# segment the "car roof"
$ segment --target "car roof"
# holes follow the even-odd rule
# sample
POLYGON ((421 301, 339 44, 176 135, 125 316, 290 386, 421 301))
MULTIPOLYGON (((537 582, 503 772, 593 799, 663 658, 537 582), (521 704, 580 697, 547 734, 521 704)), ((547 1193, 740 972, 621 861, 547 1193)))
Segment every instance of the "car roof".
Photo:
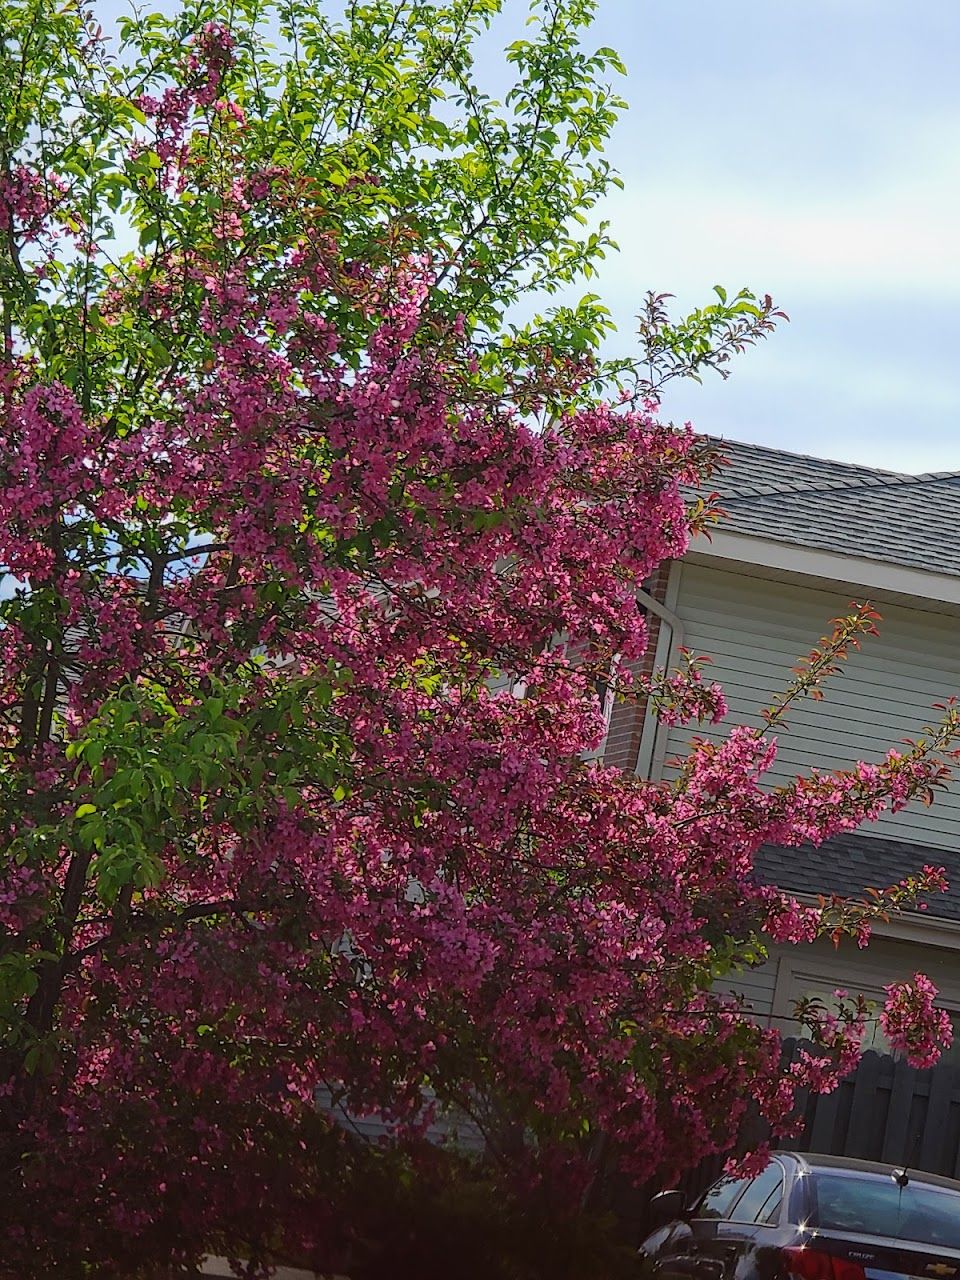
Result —
MULTIPOLYGON (((836 1171, 845 1171, 889 1178, 894 1171, 904 1169, 902 1164, 866 1160, 852 1157, 807 1152, 777 1151, 773 1155, 791 1160, 806 1170, 825 1169, 836 1171)), ((931 1185, 960 1193, 960 1182, 940 1175, 908 1167, 909 1182, 931 1185)))

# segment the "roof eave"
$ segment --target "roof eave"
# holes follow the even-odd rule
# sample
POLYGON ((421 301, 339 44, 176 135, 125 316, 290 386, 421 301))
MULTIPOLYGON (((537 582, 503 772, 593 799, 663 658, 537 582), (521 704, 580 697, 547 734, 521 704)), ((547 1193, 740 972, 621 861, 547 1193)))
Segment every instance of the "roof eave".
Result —
MULTIPOLYGON (((871 928, 875 935, 903 942, 913 942, 954 951, 960 950, 960 921, 946 917, 936 915, 933 909, 929 908, 926 912, 892 910, 887 920, 878 919, 872 922, 871 928)), ((809 893, 783 890, 803 905, 814 906, 819 905, 819 897, 809 893)))
POLYGON ((686 559, 731 562, 828 582, 863 587, 875 591, 960 607, 960 575, 942 574, 869 558, 806 547, 802 545, 722 530, 696 538, 686 559))

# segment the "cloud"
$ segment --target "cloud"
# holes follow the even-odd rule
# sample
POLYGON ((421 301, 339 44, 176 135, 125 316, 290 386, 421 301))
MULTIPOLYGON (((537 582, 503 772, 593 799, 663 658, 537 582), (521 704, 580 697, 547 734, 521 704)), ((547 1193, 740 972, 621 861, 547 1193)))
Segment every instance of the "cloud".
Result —
POLYGON ((643 195, 629 182, 625 193, 609 198, 603 211, 622 251, 601 276, 601 284, 609 285, 620 299, 627 293, 638 299, 647 288, 667 289, 676 293, 702 295, 714 282, 772 292, 789 307, 790 293, 834 299, 845 294, 939 298, 960 296, 960 257, 955 243, 960 190, 918 190, 915 184, 870 193, 859 199, 799 202, 779 199, 776 192, 704 189, 687 183, 671 186, 658 181, 655 200, 643 195))
POLYGON ((960 220, 960 121, 952 62, 960 31, 960 6, 953 0, 907 6, 896 0, 743 0, 733 10, 695 0, 604 0, 597 34, 623 51, 631 71, 624 93, 633 105, 614 135, 610 153, 626 184, 601 209, 621 247, 590 285, 610 307, 620 328, 610 350, 633 350, 632 321, 648 289, 674 292, 677 313, 710 300, 713 284, 771 293, 793 322, 734 363, 731 381, 677 384, 666 407, 671 416, 731 437, 910 471, 960 467, 960 383, 955 354, 960 342, 960 267, 956 230, 960 220))

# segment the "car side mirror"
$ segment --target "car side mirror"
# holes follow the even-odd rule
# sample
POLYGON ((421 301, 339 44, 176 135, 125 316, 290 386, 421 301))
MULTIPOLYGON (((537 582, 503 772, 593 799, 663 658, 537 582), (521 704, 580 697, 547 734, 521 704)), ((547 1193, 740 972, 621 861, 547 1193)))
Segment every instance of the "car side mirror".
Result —
POLYGON ((661 1191, 651 1199, 649 1206, 649 1213, 652 1221, 658 1224, 662 1224, 671 1220, 685 1217, 686 1203, 684 1193, 677 1189, 661 1191))

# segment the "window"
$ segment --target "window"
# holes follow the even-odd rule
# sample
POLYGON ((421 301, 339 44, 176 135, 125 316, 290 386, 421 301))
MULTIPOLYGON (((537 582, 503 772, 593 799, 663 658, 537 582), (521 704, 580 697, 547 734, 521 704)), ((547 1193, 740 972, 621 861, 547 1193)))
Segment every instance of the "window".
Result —
POLYGON ((713 1219, 725 1217, 736 1199, 750 1183, 751 1179, 735 1179, 731 1177, 724 1177, 709 1190, 700 1203, 694 1216, 713 1219))
POLYGON ((769 1224, 772 1219, 776 1219, 782 1199, 784 1175, 782 1166, 775 1160, 749 1184, 728 1215, 732 1221, 747 1223, 769 1224))
MULTIPOLYGON (((863 1051, 872 1049, 882 1054, 891 1053, 891 1048, 878 1023, 877 1014, 882 1007, 884 996, 882 990, 865 986, 853 978, 849 982, 795 973, 791 998, 791 1010, 799 999, 816 999, 831 1013, 836 1013, 839 1003, 834 993, 837 988, 848 989, 853 997, 860 992, 868 1001, 867 1025, 861 1047, 863 1051)), ((784 1034, 806 1038, 810 1034, 809 1029, 796 1022, 784 1029, 784 1034)), ((844 1001, 848 1007, 853 1001, 844 1001)))
POLYGON ((810 1218, 810 1226, 896 1238, 923 1244, 953 1249, 960 1248, 960 1195, 918 1182, 910 1182, 902 1190, 892 1179, 817 1173, 813 1177, 814 1208, 810 1218))
POLYGON ((615 701, 615 690, 620 661, 619 655, 613 655, 608 672, 598 676, 593 685, 604 722, 609 727, 615 701))
MULTIPOLYGON (((792 1020, 792 1014, 796 1001, 803 998, 817 998, 831 1013, 836 1011, 838 1002, 834 993, 837 988, 848 989, 851 999, 859 993, 865 997, 868 1003, 867 1025, 861 1045, 862 1051, 873 1050, 881 1054, 896 1054, 879 1025, 878 1015, 883 1006, 885 997, 881 986, 865 985, 859 976, 852 974, 846 975, 840 970, 833 979, 794 970, 789 993, 791 1017, 780 1024, 783 1036, 809 1037, 809 1030, 792 1020)), ((940 1061, 960 1066, 960 1013, 948 1007, 954 1031, 953 1046, 942 1054, 940 1061)), ((943 999, 938 999, 938 1007, 944 1007, 943 999)))

